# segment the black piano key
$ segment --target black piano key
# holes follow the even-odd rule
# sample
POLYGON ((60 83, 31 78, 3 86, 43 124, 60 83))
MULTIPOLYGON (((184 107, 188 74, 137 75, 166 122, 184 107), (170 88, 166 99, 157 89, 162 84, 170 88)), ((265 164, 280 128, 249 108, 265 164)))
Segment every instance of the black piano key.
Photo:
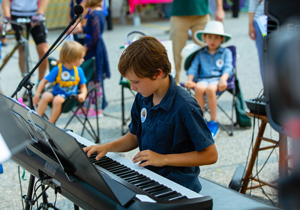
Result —
POLYGON ((154 197, 161 199, 167 198, 168 196, 168 198, 175 197, 177 196, 178 192, 174 191, 169 191, 171 192, 166 192, 159 195, 157 195, 154 197))
POLYGON ((130 177, 126 177, 123 179, 131 183, 133 181, 139 180, 143 178, 143 176, 139 174, 135 175, 134 175, 130 177))
POLYGON ((129 177, 130 177, 137 174, 135 171, 128 171, 128 172, 117 175, 122 178, 129 177))
POLYGON ((149 179, 150 180, 146 180, 139 182, 138 182, 133 185, 139 186, 137 187, 141 187, 146 184, 153 183, 154 183, 154 181, 149 179))
POLYGON ((126 169, 119 170, 115 172, 110 171, 112 172, 112 173, 118 176, 122 175, 123 174, 131 172, 131 170, 124 168, 126 169))
POLYGON ((160 184, 156 182, 151 186, 143 188, 143 190, 148 192, 154 190, 155 190, 160 187, 165 187, 160 184))
POLYGON ((141 178, 137 180, 132 181, 129 183, 135 184, 145 181, 150 180, 150 179, 146 177, 142 177, 144 178, 141 178))
POLYGON ((120 172, 123 171, 128 170, 128 168, 126 167, 119 167, 109 170, 110 172, 115 174, 120 172))
POLYGON ((181 195, 179 195, 176 197, 168 199, 168 201, 179 200, 183 199, 187 199, 187 197, 183 195, 179 194, 181 195))
POLYGON ((142 188, 146 188, 152 186, 153 186, 153 182, 145 184, 139 186, 139 188, 144 189, 142 188))
POLYGON ((174 192, 174 191, 169 188, 167 188, 157 191, 151 192, 150 194, 154 195, 156 197, 160 197, 160 196, 174 192))
POLYGON ((181 195, 180 193, 173 191, 176 193, 171 193, 168 195, 161 196, 160 199, 165 200, 167 200, 178 197, 178 196, 182 196, 181 195))
POLYGON ((106 167, 105 169, 113 173, 115 171, 122 169, 122 170, 126 168, 122 165, 116 165, 118 166, 114 166, 106 167))
POLYGON ((109 162, 98 164, 96 164, 104 168, 112 166, 116 166, 120 164, 115 161, 111 162, 109 162))

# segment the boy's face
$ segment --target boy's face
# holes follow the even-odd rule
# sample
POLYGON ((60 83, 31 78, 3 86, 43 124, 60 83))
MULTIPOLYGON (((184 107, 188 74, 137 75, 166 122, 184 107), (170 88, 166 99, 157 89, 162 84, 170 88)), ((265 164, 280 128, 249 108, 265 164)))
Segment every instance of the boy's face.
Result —
POLYGON ((148 97, 154 93, 156 89, 156 81, 146 77, 144 78, 137 77, 135 73, 133 71, 129 70, 126 74, 125 76, 130 82, 131 90, 133 90, 141 94, 145 97, 148 97))
POLYGON ((224 40, 224 37, 220 35, 208 34, 204 34, 203 37, 204 40, 207 44, 208 49, 213 50, 217 50, 221 44, 224 40))

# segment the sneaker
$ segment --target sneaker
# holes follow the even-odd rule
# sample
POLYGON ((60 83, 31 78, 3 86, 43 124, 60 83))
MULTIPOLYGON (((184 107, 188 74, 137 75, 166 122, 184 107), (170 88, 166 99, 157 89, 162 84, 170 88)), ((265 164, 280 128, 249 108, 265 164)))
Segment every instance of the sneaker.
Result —
POLYGON ((209 129, 210 129, 210 130, 212 134, 213 139, 215 139, 217 137, 219 130, 219 126, 217 122, 213 121, 209 121, 207 124, 209 129))
POLYGON ((95 110, 91 108, 90 108, 88 112, 87 113, 87 118, 95 118, 97 114, 95 110))

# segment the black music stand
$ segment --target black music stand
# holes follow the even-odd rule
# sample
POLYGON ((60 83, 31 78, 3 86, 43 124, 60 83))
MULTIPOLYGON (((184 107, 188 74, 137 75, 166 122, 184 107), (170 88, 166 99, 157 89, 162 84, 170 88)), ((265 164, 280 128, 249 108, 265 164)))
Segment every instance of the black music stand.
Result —
MULTIPOLYGON (((4 137, 9 141, 13 141, 14 136, 11 135, 14 133, 20 133, 25 140, 31 139, 32 144, 30 144, 25 148, 29 154, 34 153, 44 159, 59 170, 63 171, 70 182, 74 181, 71 177, 75 176, 81 179, 101 192, 122 206, 126 205, 135 195, 135 193, 121 185, 118 184, 113 180, 104 175, 100 174, 92 164, 74 137, 73 137, 40 116, 35 111, 23 106, 15 100, 0 94, 0 103, 2 107, 0 110, 0 115, 4 112, 8 113, 9 117, 13 119, 10 123, 10 125, 5 125, 9 128, 13 127, 18 128, 18 131, 7 129, 7 135, 4 137)), ((31 202, 32 189, 28 189, 27 199, 30 206, 31 202)), ((1 117, 0 121, 5 124, 5 120, 1 117)), ((48 177, 40 177, 45 179, 48 177)), ((42 171, 46 169, 41 169, 42 171)))

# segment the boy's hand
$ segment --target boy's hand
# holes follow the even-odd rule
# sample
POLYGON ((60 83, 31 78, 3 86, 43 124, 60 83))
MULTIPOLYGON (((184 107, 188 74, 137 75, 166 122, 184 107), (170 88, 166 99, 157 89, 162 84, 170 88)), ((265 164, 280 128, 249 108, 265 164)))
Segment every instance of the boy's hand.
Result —
POLYGON ((86 97, 85 94, 81 93, 79 94, 78 95, 78 100, 80 103, 84 102, 86 97))
POLYGON ((91 154, 95 153, 98 155, 95 157, 96 161, 100 160, 100 158, 104 157, 107 153, 109 150, 109 149, 106 144, 101 144, 103 145, 94 145, 87 147, 83 148, 84 152, 86 152, 88 157, 92 156, 91 155, 91 154))
POLYGON ((164 155, 159 154, 150 150, 145 150, 138 153, 134 156, 133 161, 135 163, 143 161, 139 165, 139 167, 142 167, 150 165, 152 166, 161 167, 165 165, 164 162, 164 155))
POLYGON ((222 92, 226 90, 227 88, 227 81, 220 79, 218 86, 218 90, 222 92))
POLYGON ((32 98, 33 101, 33 103, 36 107, 38 103, 40 99, 40 97, 38 95, 34 95, 33 100, 32 98))
POLYGON ((188 81, 185 83, 185 87, 190 88, 188 89, 193 89, 195 87, 196 83, 192 81, 188 81))

